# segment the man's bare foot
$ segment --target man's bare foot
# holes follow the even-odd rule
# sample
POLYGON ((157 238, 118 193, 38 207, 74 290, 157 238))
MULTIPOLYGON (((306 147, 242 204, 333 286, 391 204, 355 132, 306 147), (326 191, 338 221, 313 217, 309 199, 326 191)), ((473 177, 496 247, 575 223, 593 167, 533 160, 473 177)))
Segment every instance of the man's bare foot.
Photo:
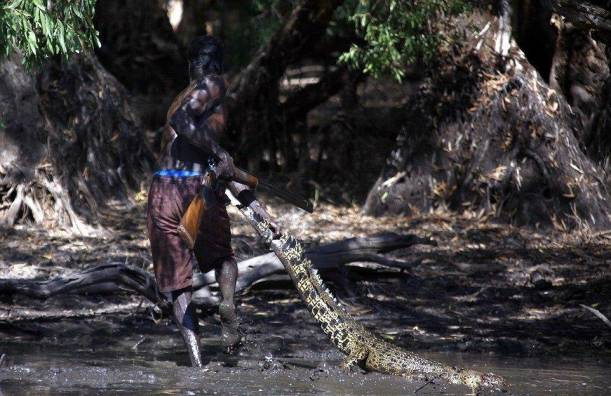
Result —
POLYGON ((225 348, 227 353, 231 353, 237 349, 241 342, 241 335, 239 329, 239 322, 234 304, 224 302, 219 303, 219 311, 221 323, 221 340, 225 348))

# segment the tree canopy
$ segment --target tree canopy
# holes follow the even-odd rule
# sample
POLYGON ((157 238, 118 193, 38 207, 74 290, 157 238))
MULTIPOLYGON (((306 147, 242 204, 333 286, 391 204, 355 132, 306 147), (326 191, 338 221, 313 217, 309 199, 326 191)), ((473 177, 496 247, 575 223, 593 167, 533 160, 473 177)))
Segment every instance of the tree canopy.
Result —
POLYGON ((93 23, 95 0, 63 0, 59 1, 29 0, 10 0, 0 6, 0 54, 6 56, 16 50, 22 54, 24 63, 29 66, 38 64, 45 58, 56 55, 67 56, 99 45, 98 35, 93 23))
POLYGON ((456 14, 467 8, 466 3, 460 0, 432 0, 426 1, 388 0, 375 2, 364 0, 347 2, 338 12, 342 17, 353 23, 356 33, 364 41, 360 44, 356 43, 352 44, 349 50, 339 56, 340 61, 375 77, 383 75, 390 75, 399 81, 404 77, 406 66, 417 60, 425 60, 431 56, 440 41, 441 36, 434 31, 433 26, 435 17, 446 14, 456 14))
MULTIPOLYGON (((334 21, 329 30, 330 34, 347 34, 359 39, 338 57, 340 62, 375 77, 390 75, 400 81, 405 73, 405 66, 419 59, 425 59, 433 53, 441 38, 433 30, 431 21, 441 14, 455 14, 467 8, 463 0, 436 0, 426 1, 388 0, 372 2, 367 0, 346 0, 336 12, 334 21)), ((99 46, 98 34, 93 23, 96 0, 59 1, 29 0, 10 0, 0 7, 0 54, 5 56, 15 49, 22 54, 24 63, 29 66, 37 64, 49 56, 66 56, 99 46)), ((236 37, 238 41, 247 40, 256 46, 263 45, 281 24, 283 19, 293 8, 295 1, 277 0, 259 0, 245 6, 248 13, 254 16, 248 26, 231 34, 240 36, 240 31, 249 37, 236 37)))

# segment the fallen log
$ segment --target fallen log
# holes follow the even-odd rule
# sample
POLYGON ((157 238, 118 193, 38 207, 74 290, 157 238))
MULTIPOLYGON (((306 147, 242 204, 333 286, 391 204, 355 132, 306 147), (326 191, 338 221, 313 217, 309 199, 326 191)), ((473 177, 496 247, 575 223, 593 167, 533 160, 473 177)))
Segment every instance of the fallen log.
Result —
POLYGON ((59 277, 46 281, 27 279, 0 279, 0 294, 9 295, 14 295, 18 294, 40 299, 46 299, 56 295, 73 293, 92 294, 102 292, 131 291, 142 295, 154 303, 163 305, 164 298, 159 292, 155 281, 152 275, 140 268, 129 265, 114 263, 110 263, 96 266, 81 272, 59 277))
POLYGON ((122 304, 112 304, 93 309, 88 308, 66 309, 55 309, 51 310, 26 308, 18 307, 14 308, 12 307, 0 306, 0 322, 7 322, 30 321, 34 320, 45 321, 56 320, 70 318, 90 318, 104 315, 134 312, 143 305, 141 300, 140 302, 129 302, 122 304))
MULTIPOLYGON (((322 270, 335 269, 345 264, 353 262, 374 262, 386 266, 398 268, 407 268, 410 264, 403 261, 390 259, 381 254, 418 244, 437 245, 434 241, 427 238, 420 238, 414 235, 400 235, 392 233, 387 233, 365 238, 351 238, 323 245, 313 249, 308 249, 305 254, 307 258, 311 260, 315 268, 322 270)), ((284 272, 284 267, 274 253, 269 253, 242 261, 238 265, 239 276, 236 287, 237 291, 242 291, 257 281, 274 274, 284 272)))
MULTIPOLYGON (((142 295, 165 311, 169 310, 169 304, 159 290, 152 274, 140 268, 120 263, 110 263, 96 266, 81 272, 62 276, 49 280, 19 279, 0 279, 0 295, 21 295, 38 299, 47 299, 58 295, 112 293, 127 291, 142 295)), ((375 262, 389 267, 404 268, 410 264, 402 261, 386 258, 381 254, 418 244, 437 245, 432 240, 411 235, 402 235, 388 233, 364 238, 351 238, 327 244, 308 250, 306 254, 318 269, 325 270, 334 269, 351 262, 375 262)), ((238 262, 239 276, 235 291, 244 291, 255 282, 284 271, 284 268, 273 252, 238 262)), ((193 279, 194 301, 200 306, 214 306, 219 300, 212 291, 217 286, 213 271, 203 274, 196 274, 193 279)), ((38 313, 29 315, 24 311, 17 315, 0 314, 0 322, 7 321, 34 319, 58 319, 58 315, 45 316, 38 313)))

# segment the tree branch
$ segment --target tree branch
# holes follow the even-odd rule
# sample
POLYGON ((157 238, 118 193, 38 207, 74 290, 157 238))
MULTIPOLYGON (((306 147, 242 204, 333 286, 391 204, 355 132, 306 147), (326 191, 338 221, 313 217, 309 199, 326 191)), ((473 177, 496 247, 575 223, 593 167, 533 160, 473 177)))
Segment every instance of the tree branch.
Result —
POLYGON ((277 82, 284 72, 287 66, 299 58, 301 53, 324 35, 327 26, 335 10, 343 2, 339 0, 321 1, 317 0, 302 0, 295 8, 283 27, 275 33, 266 46, 259 50, 249 65, 239 74, 230 88, 229 95, 234 98, 236 107, 240 105, 245 99, 271 83, 277 82))
POLYGON ((274 117, 278 104, 278 82, 288 66, 296 61, 306 54, 308 48, 313 46, 325 33, 326 28, 335 10, 343 2, 339 0, 320 1, 316 0, 302 0, 295 8, 282 28, 277 31, 266 45, 259 50, 250 63, 232 82, 229 89, 227 105, 230 116, 228 118, 228 132, 234 136, 242 150, 250 151, 263 134, 270 129, 270 122, 274 117))
POLYGON ((340 90, 343 84, 342 79, 342 75, 347 72, 343 66, 325 74, 317 83, 308 85, 290 95, 282 105, 281 110, 285 116, 285 120, 295 120, 303 117, 312 109, 322 103, 335 94, 340 90))
POLYGON ((584 1, 566 0, 551 0, 551 7, 553 11, 561 15, 577 27, 588 29, 592 29, 600 31, 605 41, 609 42, 611 38, 611 12, 605 9, 584 1))

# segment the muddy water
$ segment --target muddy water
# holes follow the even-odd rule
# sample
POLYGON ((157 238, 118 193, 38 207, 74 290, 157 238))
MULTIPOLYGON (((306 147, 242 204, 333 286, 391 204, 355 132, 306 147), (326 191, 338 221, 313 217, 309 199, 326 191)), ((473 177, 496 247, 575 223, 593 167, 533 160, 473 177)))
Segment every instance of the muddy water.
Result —
MULTIPOLYGON (((442 384, 412 383, 401 378, 376 374, 345 373, 336 368, 342 355, 326 348, 315 350, 297 350, 280 347, 272 342, 260 342, 265 336, 248 335, 244 348, 235 356, 226 356, 215 337, 203 338, 204 353, 208 360, 206 367, 198 370, 186 366, 187 358, 178 335, 170 326, 143 327, 126 334, 107 324, 97 323, 86 329, 66 327, 63 331, 45 327, 22 329, 18 332, 4 330, 0 339, 0 352, 7 355, 5 368, 0 368, 0 395, 44 394, 179 394, 183 395, 204 394, 247 394, 252 395, 289 394, 293 395, 338 394, 396 395, 403 394, 467 394, 468 388, 450 387, 442 384)), ((502 358, 476 354, 436 353, 425 356, 461 366, 496 372, 512 383, 511 394, 565 394, 598 395, 611 394, 611 363, 600 359, 575 358, 565 359, 502 358)))

